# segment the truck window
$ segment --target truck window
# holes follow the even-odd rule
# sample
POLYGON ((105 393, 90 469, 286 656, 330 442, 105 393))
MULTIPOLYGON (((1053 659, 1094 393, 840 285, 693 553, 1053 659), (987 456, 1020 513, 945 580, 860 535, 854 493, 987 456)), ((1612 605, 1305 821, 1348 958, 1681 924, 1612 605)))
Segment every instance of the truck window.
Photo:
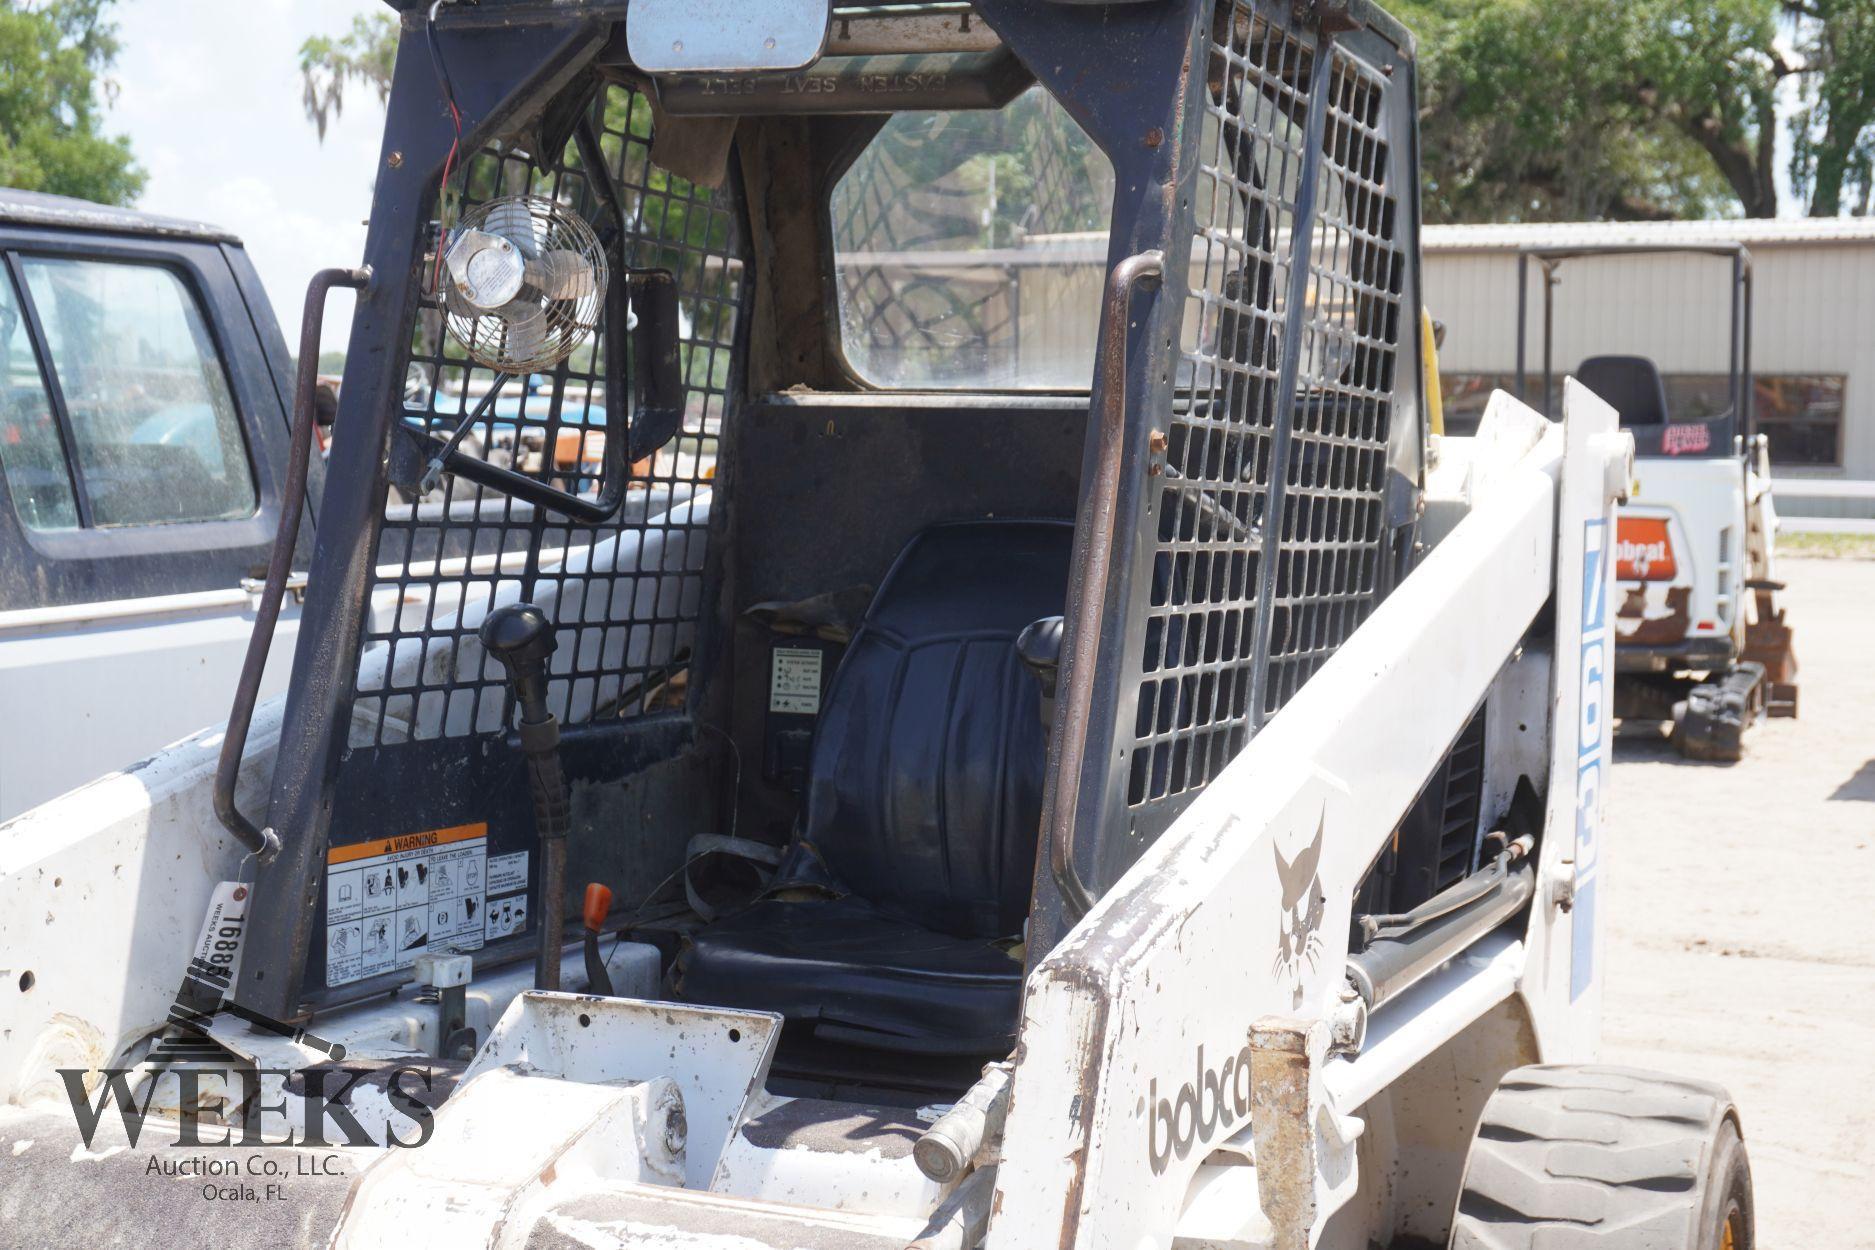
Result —
POLYGON ((1091 381, 1099 295, 1104 276, 1114 177, 1107 158, 1043 89, 1034 86, 1000 111, 894 113, 837 185, 831 206, 841 337, 847 363, 865 382, 886 388, 1087 390, 1091 381))
POLYGON ((10 278, 0 274, 0 464, 14 508, 22 524, 40 530, 75 528, 78 518, 68 470, 45 381, 31 343, 21 305, 10 278))
POLYGON ((177 275, 161 266, 47 258, 22 259, 29 296, 45 333, 51 366, 69 416, 80 485, 89 504, 93 524, 103 527, 235 519, 255 513, 257 494, 229 384, 196 300, 177 275))

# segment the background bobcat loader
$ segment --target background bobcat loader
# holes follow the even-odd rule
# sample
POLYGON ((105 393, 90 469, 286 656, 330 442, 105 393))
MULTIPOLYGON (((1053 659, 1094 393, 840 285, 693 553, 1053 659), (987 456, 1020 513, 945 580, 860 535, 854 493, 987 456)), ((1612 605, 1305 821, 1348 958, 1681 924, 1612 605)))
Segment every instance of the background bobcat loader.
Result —
MULTIPOLYGON (((1413 41, 1372 5, 1266 5, 1227 0, 879 5, 484 2, 406 10, 364 268, 323 273, 309 296, 306 343, 331 286, 360 291, 289 695, 258 710, 244 681, 229 724, 1 828, 0 1213, 16 1244, 143 1244, 162 1226, 220 1245, 754 1247, 1750 1246, 1752 1191, 1735 1109, 1714 1086, 1593 1065, 1603 959, 1612 507, 1630 479, 1631 444, 1608 407, 1571 383, 1555 423, 1499 394, 1475 439, 1431 442, 1419 292, 1413 41), (412 357, 490 397, 503 377, 549 374, 509 421, 603 430, 593 481, 554 481, 471 454, 478 413, 403 407, 412 357), (1048 289, 1030 261, 1091 228, 1109 241, 1087 273, 1048 289), (388 621, 368 608, 385 587, 420 589, 388 621), (564 946, 562 909, 579 902, 584 943, 564 946)), ((311 376, 299 393, 297 484, 312 435, 311 376)))
MULTIPOLYGON (((1673 745, 1688 758, 1733 761, 1743 758, 1743 733, 1760 715, 1796 716, 1799 695, 1791 629, 1777 603, 1776 528, 1767 437, 1756 428, 1751 357, 1752 264, 1748 249, 1735 242, 1677 245, 1637 244, 1525 249, 1519 256, 1519 327, 1526 321, 1530 262, 1538 262, 1543 281, 1541 405, 1553 406, 1552 311, 1563 264, 1569 260, 1672 252, 1692 264, 1722 261, 1729 267, 1728 393, 1674 404, 1656 361, 1636 351, 1589 356, 1576 371, 1577 380, 1614 405, 1637 443, 1633 495, 1617 513, 1616 718, 1626 721, 1669 722, 1673 745)), ((1517 372, 1519 395, 1529 395, 1521 333, 1517 372)))

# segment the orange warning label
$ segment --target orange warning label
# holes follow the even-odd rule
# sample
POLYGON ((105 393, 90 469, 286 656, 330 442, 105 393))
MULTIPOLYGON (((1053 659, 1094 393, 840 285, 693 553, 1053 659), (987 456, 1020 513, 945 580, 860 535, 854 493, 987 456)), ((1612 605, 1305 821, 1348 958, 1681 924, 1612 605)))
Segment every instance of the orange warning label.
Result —
POLYGON ((333 848, 328 855, 328 864, 339 864, 415 850, 429 849, 486 837, 487 833, 486 821, 399 836, 349 846, 333 848))

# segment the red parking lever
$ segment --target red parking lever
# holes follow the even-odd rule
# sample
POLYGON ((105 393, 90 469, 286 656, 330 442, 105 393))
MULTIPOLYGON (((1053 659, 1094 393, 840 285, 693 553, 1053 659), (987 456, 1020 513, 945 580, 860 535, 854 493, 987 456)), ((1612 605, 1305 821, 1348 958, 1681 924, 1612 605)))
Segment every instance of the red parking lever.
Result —
POLYGON ((585 931, 582 944, 588 984, 587 993, 607 996, 613 994, 605 959, 600 949, 600 939, 612 902, 612 890, 599 882, 591 882, 586 886, 582 909, 582 918, 585 931))
POLYGON ((584 926, 589 932, 597 933, 603 930, 606 918, 610 911, 613 897, 611 890, 602 883, 592 882, 586 886, 582 912, 584 926))

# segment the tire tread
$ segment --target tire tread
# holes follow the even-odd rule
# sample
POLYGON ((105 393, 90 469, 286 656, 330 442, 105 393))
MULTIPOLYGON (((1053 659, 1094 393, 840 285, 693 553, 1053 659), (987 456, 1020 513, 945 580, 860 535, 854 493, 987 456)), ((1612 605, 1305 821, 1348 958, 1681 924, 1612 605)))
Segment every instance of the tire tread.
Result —
POLYGON ((1454 1250, 1581 1250, 1619 1246, 1624 1250, 1677 1250, 1697 1244, 1704 1183, 1720 1126, 1734 1114, 1729 1095, 1718 1085, 1607 1065, 1538 1065, 1509 1072, 1486 1105, 1467 1160, 1450 1242, 1454 1250))

